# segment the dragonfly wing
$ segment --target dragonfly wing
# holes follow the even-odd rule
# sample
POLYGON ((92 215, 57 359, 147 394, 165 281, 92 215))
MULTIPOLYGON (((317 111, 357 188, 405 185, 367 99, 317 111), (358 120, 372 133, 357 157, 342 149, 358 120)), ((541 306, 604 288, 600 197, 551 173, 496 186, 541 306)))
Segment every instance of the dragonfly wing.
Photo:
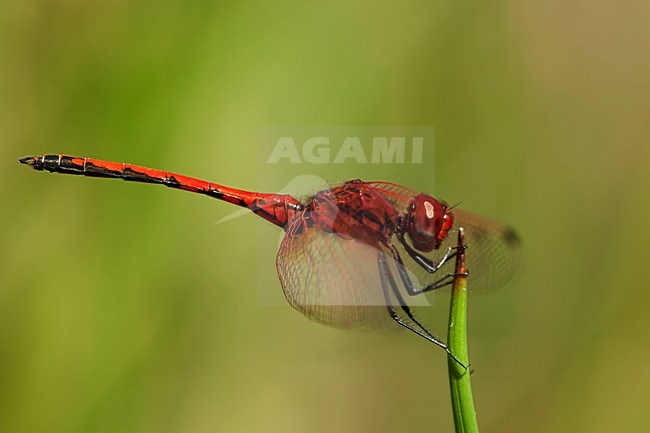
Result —
POLYGON ((515 278, 521 272, 523 254, 521 242, 515 231, 511 228, 498 222, 458 209, 454 209, 454 229, 445 240, 446 245, 457 243, 457 228, 462 227, 465 231, 465 241, 468 247, 466 254, 467 266, 470 272, 469 285, 472 289, 480 291, 496 289, 505 285, 515 278))
POLYGON ((330 326, 347 329, 371 329, 395 326, 388 312, 386 300, 382 289, 378 266, 378 257, 383 251, 357 241, 344 239, 336 235, 316 229, 298 230, 290 224, 280 246, 276 260, 276 265, 282 287, 286 298, 293 307, 312 320, 330 326))
POLYGON ((405 212, 410 204, 413 198, 421 192, 393 183, 380 181, 372 181, 370 182, 366 182, 367 185, 380 191, 383 196, 394 206, 398 212, 405 212))

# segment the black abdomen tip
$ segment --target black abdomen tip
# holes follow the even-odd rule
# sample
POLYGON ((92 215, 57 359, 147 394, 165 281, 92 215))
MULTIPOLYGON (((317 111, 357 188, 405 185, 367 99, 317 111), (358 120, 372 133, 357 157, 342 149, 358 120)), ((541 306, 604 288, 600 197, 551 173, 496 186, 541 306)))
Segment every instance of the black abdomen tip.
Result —
POLYGON ((28 156, 19 159, 19 162, 23 164, 32 166, 35 170, 43 170, 43 160, 41 157, 33 156, 28 156))
POLYGON ((29 165, 34 166, 36 162, 36 157, 32 156, 28 156, 26 157, 20 158, 19 161, 20 163, 29 165))

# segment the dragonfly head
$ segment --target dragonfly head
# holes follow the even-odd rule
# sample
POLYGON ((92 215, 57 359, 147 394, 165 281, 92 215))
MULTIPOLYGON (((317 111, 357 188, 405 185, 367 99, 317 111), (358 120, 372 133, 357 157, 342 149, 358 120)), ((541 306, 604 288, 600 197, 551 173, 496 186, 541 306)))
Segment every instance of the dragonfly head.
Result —
POLYGON ((418 194, 412 201, 407 212, 407 223, 406 230, 416 249, 425 252, 431 251, 439 247, 453 225, 453 218, 452 214, 448 212, 448 207, 446 203, 442 203, 430 196, 423 194, 418 194))

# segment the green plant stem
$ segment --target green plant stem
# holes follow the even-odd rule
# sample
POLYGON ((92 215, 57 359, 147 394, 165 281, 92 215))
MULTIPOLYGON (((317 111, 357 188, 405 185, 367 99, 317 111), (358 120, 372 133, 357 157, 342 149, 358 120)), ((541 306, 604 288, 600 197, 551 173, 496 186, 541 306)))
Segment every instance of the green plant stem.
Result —
MULTIPOLYGON (((448 346, 450 350, 462 363, 469 366, 467 343, 467 319, 466 315, 467 305, 467 269, 465 265, 464 234, 461 227, 458 238, 458 250, 455 274, 452 289, 448 335, 448 346)), ((450 357, 448 357, 448 367, 450 383, 452 409, 456 433, 479 433, 478 424, 472 394, 469 368, 465 369, 450 357)))

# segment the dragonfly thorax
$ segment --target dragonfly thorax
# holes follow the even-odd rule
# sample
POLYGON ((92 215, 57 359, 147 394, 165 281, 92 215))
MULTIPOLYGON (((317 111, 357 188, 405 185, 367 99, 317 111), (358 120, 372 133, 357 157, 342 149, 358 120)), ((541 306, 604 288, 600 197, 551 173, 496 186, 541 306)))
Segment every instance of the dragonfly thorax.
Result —
POLYGON ((382 194, 366 186, 360 181, 351 181, 341 186, 317 193, 310 199, 303 216, 306 220, 311 218, 321 230, 332 233, 344 239, 353 239, 374 246, 378 246, 393 233, 399 214, 394 207, 382 194))

